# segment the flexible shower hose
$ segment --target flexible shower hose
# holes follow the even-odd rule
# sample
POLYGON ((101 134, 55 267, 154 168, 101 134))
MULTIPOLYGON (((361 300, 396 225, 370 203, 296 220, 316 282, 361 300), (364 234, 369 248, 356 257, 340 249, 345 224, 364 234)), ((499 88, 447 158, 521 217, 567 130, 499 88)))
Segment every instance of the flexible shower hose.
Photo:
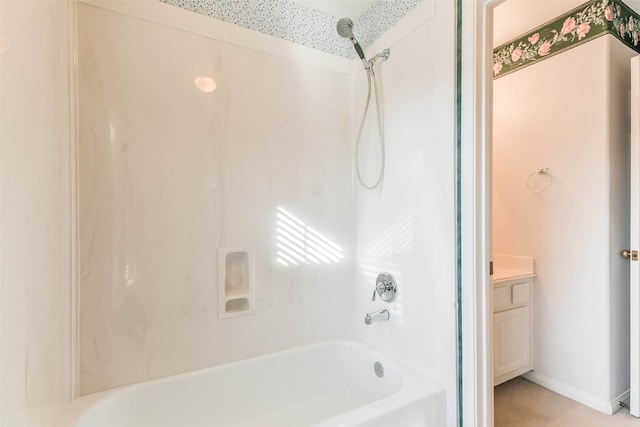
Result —
POLYGON ((385 153, 384 130, 379 98, 377 83, 372 68, 367 68, 366 71, 367 75, 368 89, 366 102, 357 136, 355 154, 355 163, 357 176, 359 181, 364 188, 370 190, 376 188, 381 182, 384 176, 385 162, 385 153), (359 158, 361 139, 365 121, 368 113, 371 99, 372 79, 375 94, 377 117, 378 128, 380 147, 380 167, 377 179, 373 185, 369 185, 365 183, 360 173, 359 158))

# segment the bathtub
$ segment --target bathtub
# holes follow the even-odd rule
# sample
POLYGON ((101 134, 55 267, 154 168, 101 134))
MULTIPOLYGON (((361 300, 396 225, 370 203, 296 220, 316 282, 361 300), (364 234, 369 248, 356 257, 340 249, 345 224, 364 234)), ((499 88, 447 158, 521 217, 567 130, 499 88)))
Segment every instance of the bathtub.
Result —
POLYGON ((244 360, 207 369, 85 396, 73 402, 62 425, 69 427, 345 427, 442 427, 446 425, 444 389, 407 368, 394 363, 362 344, 345 341, 331 341, 244 360))

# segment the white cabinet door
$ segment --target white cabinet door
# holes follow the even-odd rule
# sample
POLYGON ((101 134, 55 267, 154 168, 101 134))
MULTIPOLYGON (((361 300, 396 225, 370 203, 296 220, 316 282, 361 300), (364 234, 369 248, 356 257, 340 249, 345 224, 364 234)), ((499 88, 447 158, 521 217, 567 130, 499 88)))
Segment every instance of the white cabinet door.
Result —
POLYGON ((530 369, 531 363, 531 333, 530 310, 529 306, 519 308, 505 311, 494 314, 494 377, 497 383, 505 380, 500 378, 514 371, 518 371, 517 375, 530 369))
MULTIPOLYGON (((631 204, 630 221, 630 250, 635 251, 640 250, 640 57, 634 57, 631 61, 631 146, 631 158, 630 162, 631 176, 630 182, 631 190, 630 200, 631 204)), ((640 416, 640 263, 636 257, 630 260, 630 350, 630 413, 636 417, 640 416)))

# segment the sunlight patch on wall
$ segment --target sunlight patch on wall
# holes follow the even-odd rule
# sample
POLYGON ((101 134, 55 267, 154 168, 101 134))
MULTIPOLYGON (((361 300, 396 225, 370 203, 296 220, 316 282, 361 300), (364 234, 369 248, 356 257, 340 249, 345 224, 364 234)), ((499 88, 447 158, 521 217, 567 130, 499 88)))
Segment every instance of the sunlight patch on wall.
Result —
POLYGON ((366 248, 365 253, 367 257, 378 258, 396 255, 411 255, 414 251, 414 220, 412 214, 404 217, 399 218, 375 238, 366 248))
POLYGON ((277 207, 276 219, 277 261, 281 264, 286 266, 312 264, 321 264, 340 263, 344 257, 342 248, 295 216, 281 207, 277 207))

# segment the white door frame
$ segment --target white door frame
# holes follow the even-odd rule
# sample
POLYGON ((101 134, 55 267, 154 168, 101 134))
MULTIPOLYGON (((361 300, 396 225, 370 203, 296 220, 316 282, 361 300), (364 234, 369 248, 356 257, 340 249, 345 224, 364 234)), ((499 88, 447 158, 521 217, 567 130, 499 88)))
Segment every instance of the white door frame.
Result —
MULTIPOLYGON (((640 153, 640 130, 638 124, 638 118, 640 114, 638 102, 640 98, 640 83, 638 79, 640 72, 640 57, 636 56, 631 59, 631 138, 631 155, 630 180, 631 184, 630 193, 630 250, 638 250, 640 246, 640 234, 638 218, 634 218, 634 213, 640 211, 640 201, 638 197, 638 188, 639 172, 638 168, 640 153)), ((638 364, 640 357, 640 331, 638 327, 640 323, 640 296, 638 285, 640 278, 638 263, 629 259, 630 285, 630 414, 636 417, 640 416, 640 372, 638 364)))
POLYGON ((462 324, 462 380, 462 420, 464 427, 494 427, 493 388, 492 308, 489 268, 492 251, 491 237, 492 193, 491 177, 492 163, 492 97, 493 85, 492 64, 493 42, 493 9, 505 0, 460 0, 462 4, 462 66, 461 145, 461 168, 460 172, 461 188, 460 208, 461 214, 461 238, 462 324))

